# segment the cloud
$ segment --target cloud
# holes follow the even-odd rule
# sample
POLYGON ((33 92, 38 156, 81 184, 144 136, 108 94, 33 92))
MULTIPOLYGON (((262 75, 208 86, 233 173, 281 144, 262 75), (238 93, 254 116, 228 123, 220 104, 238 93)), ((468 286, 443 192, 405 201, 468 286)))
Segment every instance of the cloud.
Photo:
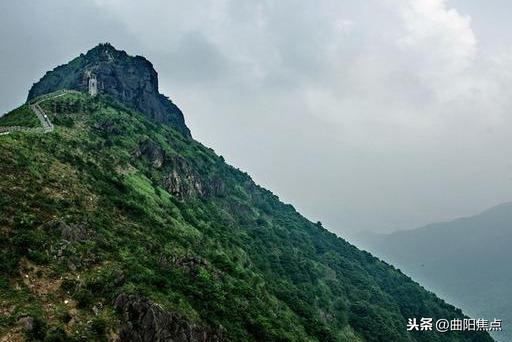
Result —
POLYGON ((398 45, 406 55, 410 67, 417 71, 418 76, 440 95, 444 96, 445 87, 453 81, 453 77, 459 76, 469 68, 475 59, 477 50, 476 39, 470 25, 471 19, 467 16, 463 16, 454 9, 448 8, 445 0, 418 0, 405 2, 401 1, 397 6, 404 24, 404 33, 398 40, 398 45))
MULTIPOLYGON (((349 230, 404 228, 473 213, 499 202, 510 200, 512 165, 507 161, 508 147, 512 142, 508 110, 512 104, 507 93, 512 84, 512 53, 505 40, 496 36, 493 23, 500 8, 474 1, 418 0, 323 0, 315 3, 296 0, 209 0, 198 2, 185 2, 174 0, 96 0, 70 5, 61 0, 49 0, 42 4, 23 0, 9 3, 5 11, 0 11, 0 26, 4 45, 0 56, 1 78, 15 80, 0 93, 3 108, 14 105, 13 94, 25 94, 30 83, 45 71, 102 41, 108 41, 132 54, 142 54, 150 59, 159 73, 161 89, 182 108, 195 137, 214 148, 231 162, 245 170, 314 220, 319 219, 333 230, 345 233, 349 230)), ((505 18, 500 24, 504 37, 512 36, 512 27, 505 18)))

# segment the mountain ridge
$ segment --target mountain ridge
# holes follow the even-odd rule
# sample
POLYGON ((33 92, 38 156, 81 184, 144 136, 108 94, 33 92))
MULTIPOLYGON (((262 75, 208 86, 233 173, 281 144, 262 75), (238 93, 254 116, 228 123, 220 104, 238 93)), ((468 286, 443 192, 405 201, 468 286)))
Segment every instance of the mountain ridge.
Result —
MULTIPOLYGON (((54 130, 45 134, 18 131, 0 138, 0 238, 0 313, 0 336, 15 339, 43 340, 178 341, 398 341, 492 341, 487 332, 407 332, 407 319, 426 317, 449 319, 465 317, 462 311, 443 301, 397 270, 300 215, 291 205, 283 203, 271 192, 259 186, 245 173, 227 164, 212 150, 180 132, 178 127, 156 121, 153 116, 137 111, 131 101, 115 101, 108 92, 92 97, 83 91, 50 98, 40 104, 54 126, 54 130)), ((64 86, 66 78, 59 78, 56 84, 64 86)))

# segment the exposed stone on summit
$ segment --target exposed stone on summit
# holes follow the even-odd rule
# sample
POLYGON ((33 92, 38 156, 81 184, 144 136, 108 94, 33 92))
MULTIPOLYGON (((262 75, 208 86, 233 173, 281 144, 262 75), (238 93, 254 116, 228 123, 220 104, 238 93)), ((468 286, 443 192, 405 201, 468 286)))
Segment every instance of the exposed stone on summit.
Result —
POLYGON ((99 45, 68 63, 60 66, 51 71, 47 72, 41 80, 33 85, 29 92, 28 101, 38 96, 62 89, 67 89, 90 92, 90 79, 94 75, 96 93, 111 96, 122 103, 141 112, 155 122, 167 124, 173 127, 187 137, 191 136, 190 132, 184 121, 183 115, 180 109, 165 96, 158 92, 158 76, 151 62, 140 56, 130 56, 124 51, 117 50, 108 43, 99 45))

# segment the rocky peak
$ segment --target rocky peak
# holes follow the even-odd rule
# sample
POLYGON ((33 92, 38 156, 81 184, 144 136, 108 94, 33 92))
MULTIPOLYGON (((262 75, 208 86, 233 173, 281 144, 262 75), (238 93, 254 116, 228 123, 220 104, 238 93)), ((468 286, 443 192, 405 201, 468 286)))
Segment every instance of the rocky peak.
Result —
POLYGON ((87 56, 92 59, 94 59, 105 62, 111 62, 115 60, 113 59, 120 58, 125 58, 129 55, 124 51, 115 49, 110 43, 100 43, 95 47, 87 52, 87 56))
POLYGON ((158 92, 158 75, 150 61, 140 56, 130 56, 124 51, 115 49, 110 43, 96 45, 97 46, 66 64, 46 73, 29 91, 28 100, 41 95, 61 89, 69 89, 87 92, 90 78, 94 77, 97 82, 97 93, 111 96, 122 103, 144 114, 153 121, 170 125, 187 137, 191 136, 189 129, 186 125, 181 110, 165 96, 158 92))

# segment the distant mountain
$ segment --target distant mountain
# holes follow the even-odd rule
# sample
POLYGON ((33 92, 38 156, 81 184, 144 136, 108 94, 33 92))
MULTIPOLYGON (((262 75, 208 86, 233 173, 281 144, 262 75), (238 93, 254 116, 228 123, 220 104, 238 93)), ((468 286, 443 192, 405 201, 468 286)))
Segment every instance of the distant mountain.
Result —
POLYGON ((187 342, 227 341, 300 341, 395 342, 428 341, 487 342, 493 339, 485 332, 466 332, 406 331, 408 318, 463 319, 462 311, 443 301, 400 272, 301 216, 291 205, 282 203, 275 195, 259 186, 245 173, 225 163, 223 158, 190 137, 178 111, 158 94, 156 75, 147 61, 116 50, 111 45, 102 45, 47 74, 29 93, 30 102, 0 119, 4 126, 0 140, 0 336, 1 341, 164 341, 187 342), (37 120, 47 128, 37 130, 37 120))
POLYGON ((502 318, 505 330, 494 335, 500 341, 512 341, 512 263, 512 203, 506 203, 489 209, 478 215, 447 222, 431 224, 421 228, 384 235, 370 234, 361 238, 361 246, 378 256, 400 268, 403 272, 449 301, 461 307, 472 316, 487 318, 502 318))

